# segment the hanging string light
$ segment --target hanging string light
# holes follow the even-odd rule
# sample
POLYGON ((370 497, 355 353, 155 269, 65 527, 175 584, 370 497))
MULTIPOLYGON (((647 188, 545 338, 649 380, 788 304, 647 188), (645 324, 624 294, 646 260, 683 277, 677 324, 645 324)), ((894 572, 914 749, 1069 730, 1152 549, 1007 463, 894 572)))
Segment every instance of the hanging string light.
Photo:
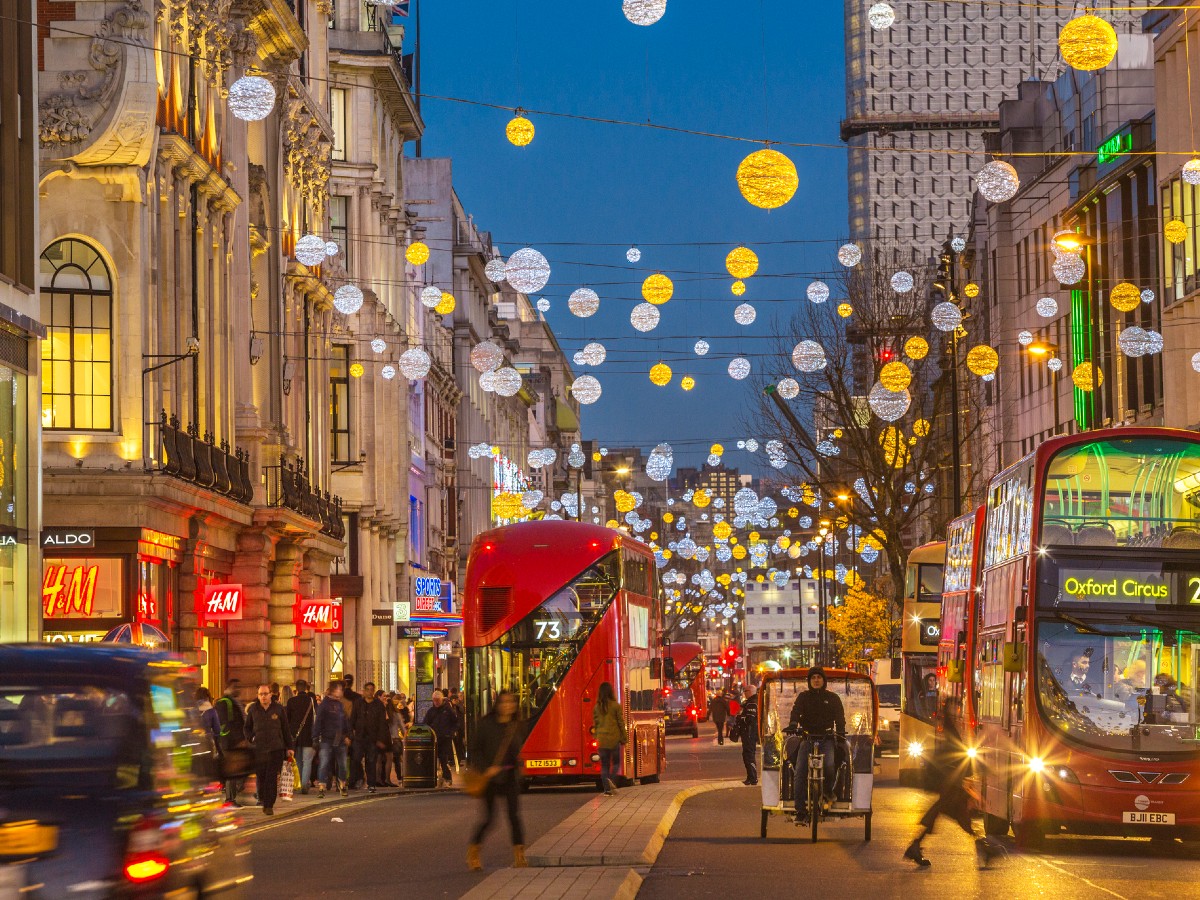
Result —
POLYGON ((841 246, 838 251, 837 256, 840 263, 844 266, 848 268, 854 267, 860 263, 862 258, 862 253, 861 248, 856 244, 848 243, 841 246))
POLYGON ((590 405, 594 403, 600 398, 602 391, 601 384, 598 379, 591 375, 584 375, 575 379, 570 388, 572 396, 582 405, 590 405))
POLYGON ((811 283, 806 290, 806 294, 809 300, 815 304, 822 304, 828 299, 830 292, 828 285, 824 282, 819 280, 811 283))
POLYGON ((734 311, 734 318, 737 323, 741 325, 750 325, 756 320, 756 311, 753 305, 746 303, 742 303, 737 306, 734 311))
POLYGON ((660 315, 658 308, 650 303, 644 302, 635 306, 631 312, 630 317, 631 323, 635 329, 641 332, 649 332, 659 325, 660 315))
POLYGON ((658 22, 666 12, 667 0, 623 0, 622 9, 627 20, 636 25, 643 26, 649 26, 658 22))
POLYGON ((340 312, 346 315, 356 314, 363 306, 364 298, 362 291, 354 285, 347 284, 340 287, 334 292, 334 306, 340 312))
POLYGON ((568 308, 576 317, 587 318, 591 316, 599 309, 600 299, 597 293, 589 288, 578 288, 568 297, 568 308))
POLYGON ((432 360, 429 354, 423 348, 411 348, 401 355, 397 363, 401 373, 410 381, 414 381, 424 378, 429 372, 432 360))
POLYGON ((510 257, 505 268, 505 276, 514 289, 522 293, 529 294, 539 291, 548 283, 551 272, 550 266, 545 257, 535 249, 526 247, 519 250, 510 257))
POLYGON ((430 285, 423 288, 420 295, 421 304, 433 310, 441 301, 443 292, 436 286, 430 285))
POLYGON ((980 376, 984 376, 994 373, 999 363, 999 356, 996 350, 988 345, 981 344, 974 347, 968 352, 966 360, 967 368, 973 373, 980 376))
POLYGON ((746 290, 746 286, 744 282, 740 280, 732 282, 731 291, 734 296, 742 296, 746 290))
POLYGON ((1127 281, 1114 286, 1110 294, 1110 302, 1115 309, 1122 312, 1130 312, 1138 308, 1141 302, 1140 289, 1127 281))
POLYGON ((496 257, 487 262, 484 269, 485 276, 492 282, 497 284, 502 283, 505 279, 505 263, 502 258, 496 257))
POLYGON ((1188 226, 1180 219, 1176 218, 1168 221, 1164 227, 1164 236, 1171 244, 1179 244, 1186 240, 1188 235, 1188 226))
POLYGON ((976 185, 979 192, 987 201, 995 203, 1007 201, 1013 197, 1019 189, 1020 185, 1018 174, 1013 166, 1001 160, 994 160, 984 165, 975 175, 976 185))
POLYGON ((920 336, 914 336, 907 339, 904 345, 904 352, 910 359, 917 360, 923 359, 928 353, 929 349, 929 345, 926 339, 920 336))
POLYGON ((456 307, 456 300, 453 295, 448 292, 443 292, 441 296, 438 304, 434 307, 434 311, 440 315, 448 315, 454 311, 456 307))

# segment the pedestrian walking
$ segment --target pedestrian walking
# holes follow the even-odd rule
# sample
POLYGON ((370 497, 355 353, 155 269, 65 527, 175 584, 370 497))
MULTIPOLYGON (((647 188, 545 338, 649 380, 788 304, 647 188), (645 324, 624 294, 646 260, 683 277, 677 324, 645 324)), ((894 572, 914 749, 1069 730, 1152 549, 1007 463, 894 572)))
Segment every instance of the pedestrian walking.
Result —
POLYGON ((323 799, 326 790, 333 790, 337 779, 341 780, 340 791, 342 796, 346 796, 347 764, 347 752, 350 741, 349 728, 343 703, 343 687, 341 681, 331 681, 314 717, 313 736, 318 752, 318 796, 323 799))
POLYGON ((742 745, 742 756, 747 775, 744 784, 750 786, 758 784, 758 775, 756 755, 758 743, 758 703, 757 690, 754 685, 747 685, 737 720, 738 728, 742 745))
POLYGON ((936 747, 930 763, 939 777, 938 798, 920 820, 920 832, 904 852, 904 857, 923 867, 931 866, 930 860, 924 856, 921 843, 925 836, 933 832, 937 817, 944 815, 958 824, 961 829, 974 839, 980 867, 986 867, 990 860, 1004 852, 1002 846, 991 838, 979 835, 975 832, 969 805, 969 797, 963 786, 969 767, 967 748, 958 726, 961 713, 961 701, 955 697, 948 697, 942 708, 942 740, 936 747))
POLYGON ((363 767, 365 756, 365 749, 361 736, 364 699, 362 694, 353 689, 354 677, 347 674, 344 678, 343 704, 345 708, 349 730, 350 740, 348 755, 348 772, 347 787, 351 790, 357 789, 364 779, 363 767))
POLYGON ((599 685, 596 701, 593 707, 593 727, 601 769, 601 786, 606 795, 612 795, 616 787, 613 777, 613 772, 621 757, 623 747, 627 742, 627 733, 620 704, 617 700, 613 686, 610 682, 604 682, 599 685))
MULTIPOLYGON (((226 683, 223 695, 214 705, 219 719, 219 735, 218 742, 223 758, 228 761, 230 751, 246 747, 244 733, 245 717, 241 695, 241 685, 238 678, 229 678, 226 683)), ((234 806, 241 806, 236 800, 244 782, 244 777, 230 777, 225 780, 225 794, 227 803, 234 806)))
POLYGON ((456 757, 460 767, 466 764, 467 756, 467 750, 465 740, 465 704, 458 688, 452 688, 448 699, 457 717, 458 722, 453 741, 456 757))
POLYGON ((710 717, 716 729, 717 743, 722 746, 725 742, 725 725, 730 713, 729 701, 725 694, 724 690, 719 690, 709 703, 710 717))
POLYGON ((399 787, 402 783, 402 764, 403 746, 401 734, 402 723, 401 713, 396 703, 396 694, 388 694, 385 704, 387 711, 387 719, 389 739, 389 749, 385 755, 380 782, 382 786, 399 787), (392 771, 395 771, 396 781, 392 781, 392 771))
POLYGON ((387 729, 385 706, 376 694, 375 684, 368 682, 364 687, 362 702, 362 713, 356 724, 355 739, 360 742, 363 749, 365 771, 368 793, 376 793, 379 768, 379 753, 391 745, 387 729))
POLYGON ((314 757, 316 752, 313 731, 317 700, 306 681, 298 680, 296 686, 296 693, 284 705, 293 734, 295 751, 299 758, 300 780, 300 793, 308 794, 312 775, 314 757))
POLYGON ((261 684, 257 690, 258 702, 251 705, 247 712, 245 724, 245 738, 255 752, 255 770, 259 800, 266 815, 274 815, 274 804, 277 797, 279 777, 285 760, 294 760, 294 744, 285 709, 277 700, 273 699, 270 684, 261 684))
POLYGON ((432 705, 426 712, 423 723, 434 731, 436 738, 437 758, 442 774, 442 787, 450 787, 452 783, 451 765, 454 749, 453 744, 455 731, 457 730, 458 718, 453 708, 447 701, 442 691, 434 690, 432 697, 432 705))
POLYGON ((520 784, 519 769, 519 755, 525 736, 525 726, 518 716, 517 696, 508 690, 498 694, 490 713, 483 717, 473 731, 469 756, 475 769, 488 781, 481 797, 483 815, 472 836, 467 853, 468 867, 476 871, 482 869, 480 846, 493 821, 496 798, 503 797, 506 803, 513 851, 513 867, 527 867, 524 851, 524 832, 519 809, 520 784))

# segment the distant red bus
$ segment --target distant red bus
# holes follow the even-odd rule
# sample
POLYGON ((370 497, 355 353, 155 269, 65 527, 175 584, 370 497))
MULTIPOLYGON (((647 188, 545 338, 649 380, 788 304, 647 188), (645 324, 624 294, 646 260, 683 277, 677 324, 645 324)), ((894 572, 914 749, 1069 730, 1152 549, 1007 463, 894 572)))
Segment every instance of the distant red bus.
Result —
POLYGON ((969 661, 972 657, 973 647, 970 640, 973 630, 969 626, 979 609, 976 588, 979 578, 979 550, 984 524, 984 507, 953 520, 947 528, 947 547, 943 581, 942 612, 936 671, 939 685, 939 708, 947 698, 954 697, 961 702, 960 733, 965 734, 974 729, 977 722, 969 661))
POLYGON ((599 776, 599 757, 592 733, 592 707, 601 683, 610 681, 623 705, 629 734, 620 771, 622 778, 649 783, 658 782, 665 760, 661 671, 662 616, 652 551, 638 540, 609 528, 568 521, 538 521, 511 525, 481 534, 474 540, 468 561, 463 606, 463 639, 466 662, 467 728, 488 712, 497 690, 506 689, 517 693, 522 714, 533 722, 522 756, 522 775, 529 780, 592 780, 599 776))
POLYGON ((707 721, 709 715, 706 670, 706 657, 700 644, 693 642, 672 642, 670 646, 670 655, 674 662, 675 673, 674 682, 675 687, 685 687, 691 690, 696 721, 701 722, 707 721))

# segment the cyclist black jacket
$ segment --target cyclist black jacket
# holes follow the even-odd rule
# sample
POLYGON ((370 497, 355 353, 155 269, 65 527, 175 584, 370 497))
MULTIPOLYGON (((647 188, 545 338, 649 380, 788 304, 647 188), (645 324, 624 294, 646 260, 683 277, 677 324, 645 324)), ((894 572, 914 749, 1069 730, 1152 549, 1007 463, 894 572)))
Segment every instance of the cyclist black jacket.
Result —
POLYGON ((836 733, 845 734, 846 728, 844 709, 840 699, 837 695, 826 688, 805 690, 798 695, 791 712, 790 720, 792 724, 798 724, 803 731, 809 734, 836 733))

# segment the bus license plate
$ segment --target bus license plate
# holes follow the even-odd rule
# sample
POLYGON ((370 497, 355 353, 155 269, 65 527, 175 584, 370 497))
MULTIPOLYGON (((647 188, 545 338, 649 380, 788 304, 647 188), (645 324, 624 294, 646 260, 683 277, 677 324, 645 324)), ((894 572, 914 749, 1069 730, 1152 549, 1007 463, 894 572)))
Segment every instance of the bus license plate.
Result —
POLYGON ((1123 823, 1132 824, 1167 825, 1175 825, 1175 814, 1171 813, 1143 812, 1144 811, 1128 811, 1123 813, 1123 823))
POLYGON ((561 767, 560 761, 556 759, 531 759, 526 761, 525 765, 527 769, 556 769, 561 767))

